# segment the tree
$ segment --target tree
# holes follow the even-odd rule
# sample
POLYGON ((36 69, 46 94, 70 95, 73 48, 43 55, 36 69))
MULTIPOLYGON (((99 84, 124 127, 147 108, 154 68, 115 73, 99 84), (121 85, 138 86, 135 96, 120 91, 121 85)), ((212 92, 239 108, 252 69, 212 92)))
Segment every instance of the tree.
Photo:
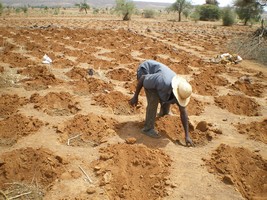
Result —
POLYGON ((130 20, 131 19, 131 15, 132 15, 135 9, 135 5, 132 1, 124 0, 116 0, 116 5, 115 10, 118 14, 119 13, 123 15, 123 20, 126 21, 130 20))
POLYGON ((79 7, 79 10, 80 12, 84 10, 87 15, 87 10, 91 9, 90 8, 90 7, 86 2, 86 0, 83 0, 85 1, 78 4, 74 4, 79 7))
POLYGON ((185 0, 175 0, 177 1, 170 6, 170 10, 173 11, 178 12, 179 17, 178 18, 179 23, 181 20, 181 15, 184 9, 189 8, 191 7, 191 3, 189 1, 185 0))
POLYGON ((259 19, 261 14, 263 13, 263 7, 255 0, 236 0, 234 4, 236 8, 236 12, 238 16, 241 20, 244 20, 244 25, 247 25, 247 22, 252 19, 259 19))
POLYGON ((203 5, 202 5, 197 8, 199 13, 200 19, 201 20, 208 21, 212 21, 219 20, 221 16, 221 11, 219 7, 215 5, 205 4, 203 5))
POLYGON ((219 4, 217 0, 206 0, 206 4, 214 5, 218 6, 218 4, 219 4))

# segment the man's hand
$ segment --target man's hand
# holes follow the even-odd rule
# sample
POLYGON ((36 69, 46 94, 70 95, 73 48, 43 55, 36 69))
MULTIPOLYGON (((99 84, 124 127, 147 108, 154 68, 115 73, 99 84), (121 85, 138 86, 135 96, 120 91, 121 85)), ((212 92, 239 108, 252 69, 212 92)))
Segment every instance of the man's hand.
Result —
POLYGON ((186 137, 185 140, 186 146, 188 146, 188 144, 193 147, 195 147, 195 146, 193 142, 190 137, 186 137))
POLYGON ((138 101, 138 97, 136 97, 134 96, 129 102, 130 105, 135 106, 137 105, 138 101))

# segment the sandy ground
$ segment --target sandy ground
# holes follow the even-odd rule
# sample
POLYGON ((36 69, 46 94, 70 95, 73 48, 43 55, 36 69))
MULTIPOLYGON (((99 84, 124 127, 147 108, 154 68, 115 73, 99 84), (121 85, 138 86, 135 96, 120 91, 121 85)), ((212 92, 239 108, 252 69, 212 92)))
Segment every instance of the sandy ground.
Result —
POLYGON ((211 62, 212 58, 227 52, 225 44, 237 36, 245 36, 256 29, 242 26, 224 27, 214 23, 188 22, 177 23, 161 19, 144 20, 137 18, 128 23, 115 18, 95 18, 77 16, 61 17, 26 17, 10 16, 0 19, 0 148, 0 199, 12 198, 23 199, 162 199, 170 200, 185 199, 267 199, 267 103, 267 68, 252 61, 244 60, 238 64, 222 62, 218 63, 211 62), (139 99, 140 101, 136 108, 129 107, 128 100, 132 97, 136 82, 136 70, 139 64, 146 59, 154 59, 163 63, 188 80, 193 86, 193 95, 188 107, 190 126, 190 133, 196 145, 195 148, 183 146, 184 138, 178 110, 174 105, 171 109, 174 115, 157 118, 156 127, 163 136, 159 139, 152 139, 140 133, 145 115, 146 99, 143 91, 139 99), (52 64, 42 64, 42 58, 46 54, 53 60, 52 64))

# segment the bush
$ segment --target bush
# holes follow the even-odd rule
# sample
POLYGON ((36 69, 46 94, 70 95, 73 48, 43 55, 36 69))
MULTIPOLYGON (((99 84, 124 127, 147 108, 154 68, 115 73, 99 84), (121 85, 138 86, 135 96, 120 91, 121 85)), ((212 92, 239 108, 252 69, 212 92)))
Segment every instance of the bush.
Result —
POLYGON ((0 17, 2 15, 4 7, 3 6, 1 2, 0 3, 0 17))
POLYGON ((222 18, 224 27, 225 26, 230 26, 234 24, 235 22, 235 15, 233 11, 232 11, 230 7, 226 8, 223 12, 223 16, 222 18))
POLYGON ((221 11, 219 7, 215 5, 204 4, 206 5, 199 6, 198 9, 199 14, 200 18, 200 20, 207 21, 214 21, 219 20, 221 15, 221 11))
POLYGON ((144 14, 143 12, 145 18, 154 18, 156 14, 156 11, 152 9, 148 9, 144 10, 144 14))
POLYGON ((190 16, 190 18, 196 22, 198 21, 200 17, 199 12, 195 10, 190 16))

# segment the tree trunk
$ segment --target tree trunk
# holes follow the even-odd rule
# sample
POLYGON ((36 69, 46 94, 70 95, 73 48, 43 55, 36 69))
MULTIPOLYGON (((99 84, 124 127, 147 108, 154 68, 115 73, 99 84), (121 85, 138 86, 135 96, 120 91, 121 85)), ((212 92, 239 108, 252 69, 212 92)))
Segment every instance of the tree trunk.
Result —
POLYGON ((123 18, 124 21, 126 21, 130 20, 130 17, 128 11, 123 18))
POLYGON ((181 22, 181 12, 178 13, 179 15, 178 21, 181 22))
POLYGON ((245 19, 244 24, 246 27, 248 20, 248 19, 245 19))

